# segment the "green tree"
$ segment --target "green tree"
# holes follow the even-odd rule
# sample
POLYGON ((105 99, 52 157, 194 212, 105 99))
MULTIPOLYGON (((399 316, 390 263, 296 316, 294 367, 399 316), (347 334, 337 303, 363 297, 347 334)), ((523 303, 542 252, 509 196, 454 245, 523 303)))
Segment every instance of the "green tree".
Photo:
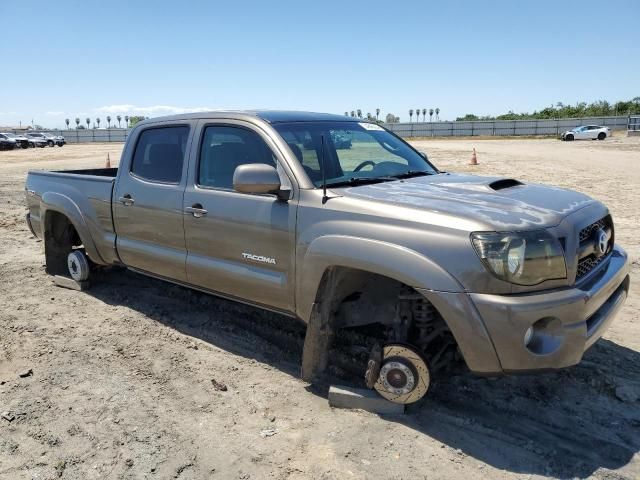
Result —
POLYGON ((432 119, 434 113, 434 109, 432 108, 430 109, 429 110, 430 121, 431 123, 432 119))
POLYGON ((144 116, 132 116, 130 117, 129 118, 130 126, 132 127, 136 125, 138 123, 146 119, 145 118, 144 116))
POLYGON ((85 121, 87 125, 87 130, 90 127, 90 123, 91 121, 89 117, 88 116, 85 120, 85 121))
POLYGON ((106 119, 108 123, 108 128, 110 128, 111 118, 109 115, 106 118, 106 119))
POLYGON ((379 118, 380 110, 381 112, 380 108, 376 108, 376 120, 380 119, 379 118))
POLYGON ((121 115, 117 115, 116 119, 117 119, 118 124, 118 128, 121 128, 121 122, 122 118, 121 115))
POLYGON ((437 108, 435 110, 436 117, 436 121, 439 121, 439 116, 440 110, 441 109, 437 108))
POLYGON ((69 129, 69 127, 70 121, 68 117, 67 119, 66 117, 65 122, 67 129, 69 129))
POLYGON ((410 122, 412 122, 413 113, 414 113, 413 109, 411 109, 409 110, 410 122))
POLYGON ((76 117, 75 120, 75 122, 77 126, 76 128, 78 128, 80 124, 80 118, 76 117))

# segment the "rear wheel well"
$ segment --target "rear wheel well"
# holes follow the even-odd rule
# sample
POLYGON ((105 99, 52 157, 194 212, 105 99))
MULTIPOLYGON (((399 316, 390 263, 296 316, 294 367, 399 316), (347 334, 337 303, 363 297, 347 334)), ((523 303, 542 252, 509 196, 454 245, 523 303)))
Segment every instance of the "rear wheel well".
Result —
POLYGON ((54 211, 48 211, 45 217, 44 228, 46 271, 52 275, 67 275, 68 271, 67 264, 67 255, 76 247, 80 247, 82 242, 78 233, 71 221, 64 214, 54 211))
POLYGON ((369 353, 376 344, 393 343, 406 343, 418 349, 429 363, 430 367, 435 373, 444 371, 460 363, 461 356, 458 352, 457 344, 444 319, 433 305, 413 288, 392 278, 366 271, 343 267, 331 267, 323 276, 316 298, 316 303, 329 302, 331 341, 331 352, 329 363, 355 374, 362 373, 362 365, 366 365, 369 353))

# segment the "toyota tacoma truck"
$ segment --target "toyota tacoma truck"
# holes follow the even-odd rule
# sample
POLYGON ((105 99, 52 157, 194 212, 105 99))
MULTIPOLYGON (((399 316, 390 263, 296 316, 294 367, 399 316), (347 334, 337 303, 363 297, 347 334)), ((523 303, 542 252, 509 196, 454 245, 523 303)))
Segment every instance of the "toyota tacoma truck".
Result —
POLYGON ((277 111, 229 112, 178 115, 142 121, 135 126, 125 145, 118 168, 29 172, 26 180, 27 222, 34 235, 43 240, 47 272, 86 282, 94 267, 120 265, 145 275, 288 315, 306 324, 301 373, 304 380, 313 381, 327 373, 335 344, 352 338, 362 355, 362 381, 394 403, 413 403, 425 395, 433 381, 458 359, 477 375, 496 375, 557 369, 578 364, 586 350, 600 338, 625 301, 629 287, 629 267, 626 253, 616 242, 613 218, 605 205, 581 193, 507 178, 455 174, 438 170, 425 155, 379 125, 338 115, 277 111), (338 148, 335 138, 350 138, 351 149, 338 148))

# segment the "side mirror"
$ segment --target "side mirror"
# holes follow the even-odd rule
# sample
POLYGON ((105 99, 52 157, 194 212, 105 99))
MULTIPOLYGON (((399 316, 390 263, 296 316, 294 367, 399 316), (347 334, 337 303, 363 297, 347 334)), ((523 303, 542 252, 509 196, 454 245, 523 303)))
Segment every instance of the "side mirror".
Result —
POLYGON ((233 186, 235 191, 243 193, 258 194, 278 194, 280 190, 281 184, 279 176, 276 169, 273 166, 265 164, 256 163, 252 164, 246 164, 238 166, 235 171, 233 177, 233 186))

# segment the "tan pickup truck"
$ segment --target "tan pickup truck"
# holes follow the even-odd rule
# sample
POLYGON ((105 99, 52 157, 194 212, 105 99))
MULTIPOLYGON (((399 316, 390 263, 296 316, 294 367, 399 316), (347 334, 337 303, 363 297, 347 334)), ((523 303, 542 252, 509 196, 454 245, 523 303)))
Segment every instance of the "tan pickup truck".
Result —
POLYGON ((52 172, 29 172, 26 183, 29 227, 44 242, 47 272, 86 281, 94 265, 123 265, 140 273, 286 314, 307 324, 301 376, 311 381, 326 368, 332 341, 358 330, 367 339, 364 374, 366 384, 394 402, 413 403, 425 395, 433 379, 460 356, 472 372, 488 375, 561 368, 579 363, 585 351, 600 337, 625 300, 629 286, 627 254, 614 241, 614 223, 605 205, 577 192, 504 178, 489 178, 440 172, 424 155, 381 126, 342 116, 298 112, 254 111, 187 114, 143 121, 134 128, 125 146, 119 168, 52 172))

